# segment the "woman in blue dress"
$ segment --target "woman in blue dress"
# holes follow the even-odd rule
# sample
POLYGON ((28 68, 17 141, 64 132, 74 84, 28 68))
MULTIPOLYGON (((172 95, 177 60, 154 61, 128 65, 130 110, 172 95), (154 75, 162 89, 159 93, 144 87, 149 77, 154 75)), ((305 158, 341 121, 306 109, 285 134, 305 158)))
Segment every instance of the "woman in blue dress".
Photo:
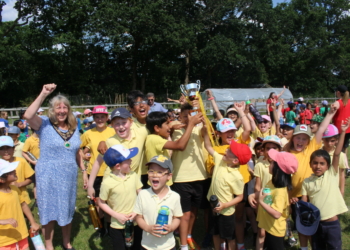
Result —
POLYGON ((40 221, 43 226, 43 233, 45 240, 46 250, 53 250, 54 248, 52 241, 53 239, 55 220, 62 227, 63 245, 64 249, 74 249, 71 244, 70 240, 72 219, 75 211, 77 180, 77 171, 79 167, 83 173, 84 183, 84 188, 86 188, 87 180, 86 170, 79 152, 80 142, 80 138, 76 120, 72 112, 68 99, 60 95, 54 97, 50 102, 49 112, 48 117, 44 116, 39 117, 36 113, 47 96, 49 96, 56 88, 56 84, 45 84, 40 94, 27 110, 24 116, 32 128, 37 131, 40 139, 40 145, 41 153, 36 168, 37 202, 39 210, 40 221))

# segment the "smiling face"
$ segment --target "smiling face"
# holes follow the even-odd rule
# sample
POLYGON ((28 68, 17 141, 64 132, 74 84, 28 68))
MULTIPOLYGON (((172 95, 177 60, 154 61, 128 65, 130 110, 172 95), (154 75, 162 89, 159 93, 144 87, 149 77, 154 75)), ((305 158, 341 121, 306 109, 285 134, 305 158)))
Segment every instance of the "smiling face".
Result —
POLYGON ((324 157, 320 156, 314 156, 310 163, 310 167, 312 168, 313 173, 317 176, 321 176, 323 175, 325 171, 327 171, 329 167, 327 163, 327 162, 324 157))
POLYGON ((218 132, 218 134, 222 141, 222 145, 230 145, 231 141, 234 140, 235 135, 236 131, 237 130, 228 130, 230 131, 222 132, 218 132))
POLYGON ((298 135, 294 135, 292 139, 293 145, 295 151, 300 152, 304 150, 306 148, 310 141, 310 137, 308 135, 304 134, 296 134, 298 135))
POLYGON ((294 130, 292 127, 286 126, 284 128, 283 126, 282 133, 283 137, 284 137, 288 140, 290 140, 292 138, 294 130))
POLYGON ((238 118, 238 113, 234 111, 229 111, 231 112, 227 113, 227 117, 233 121, 234 123, 238 118))
POLYGON ((56 118, 56 120, 60 123, 61 121, 61 123, 66 121, 68 114, 68 110, 69 112, 68 106, 67 106, 62 102, 58 103, 56 103, 54 107, 54 114, 56 118))
POLYGON ((15 147, 3 146, 1 147, 0 148, 0 157, 4 160, 8 161, 12 161, 13 160, 14 148, 15 147))
POLYGON ((334 137, 326 138, 321 139, 323 140, 324 148, 326 151, 330 151, 334 150, 334 149, 338 142, 338 136, 332 136, 334 137))
POLYGON ((18 128, 21 129, 25 129, 25 126, 21 120, 17 125, 18 128))
POLYGON ((231 148, 227 148, 225 152, 225 155, 223 157, 223 161, 225 162, 229 165, 239 165, 239 161, 237 157, 234 155, 230 149, 231 148))
POLYGON ((5 177, 1 177, 0 179, 0 183, 11 183, 17 181, 18 177, 17 178, 16 170, 14 170, 5 174, 7 176, 5 177))
POLYGON ((144 100, 140 97, 138 97, 134 102, 134 106, 131 110, 138 121, 145 121, 146 118, 148 114, 149 109, 149 105, 148 105, 146 100, 144 100))
POLYGON ((263 122, 259 123, 258 122, 258 127, 261 132, 264 133, 268 131, 271 127, 272 126, 271 122, 268 121, 264 119, 263 122))
POLYGON ((310 128, 312 133, 316 133, 319 127, 320 123, 313 121, 311 121, 310 128))
POLYGON ((188 115, 190 114, 190 110, 183 110, 180 114, 180 116, 181 122, 187 126, 188 124, 188 115))
POLYGON ((163 138, 166 139, 170 136, 170 132, 171 132, 169 125, 169 120, 165 122, 163 122, 161 127, 158 127, 156 124, 155 129, 154 127, 156 133, 163 138))
POLYGON ((148 166, 148 172, 149 170, 148 178, 154 192, 156 193, 161 191, 165 186, 167 181, 171 179, 172 175, 173 174, 168 172, 170 171, 167 169, 162 168, 162 167, 155 163, 150 163, 148 166), (151 174, 149 173, 154 172, 151 174))
POLYGON ((274 149, 278 151, 280 151, 280 148, 276 143, 268 142, 264 144, 263 148, 264 152, 264 153, 265 160, 266 158, 269 162, 274 161, 269 157, 268 152, 270 149, 274 149))
POLYGON ((130 136, 130 129, 132 124, 132 120, 128 118, 115 117, 111 122, 112 127, 114 128, 115 132, 120 138, 124 139, 128 139, 130 136))
POLYGON ((108 115, 106 114, 94 114, 93 117, 96 124, 96 127, 99 128, 104 128, 106 127, 106 123, 108 119, 108 115))

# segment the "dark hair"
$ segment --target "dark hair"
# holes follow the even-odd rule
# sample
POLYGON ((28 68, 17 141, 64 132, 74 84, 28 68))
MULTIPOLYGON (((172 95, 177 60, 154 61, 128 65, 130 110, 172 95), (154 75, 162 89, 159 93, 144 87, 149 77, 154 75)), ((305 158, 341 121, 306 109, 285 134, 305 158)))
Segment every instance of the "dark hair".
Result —
MULTIPOLYGON (((221 109, 219 111, 221 114, 223 118, 225 115, 225 111, 221 109)), ((215 111, 213 114, 213 118, 216 119, 217 118, 217 114, 215 111)))
POLYGON ((269 95, 269 98, 272 98, 272 95, 276 93, 275 92, 271 92, 269 95))
POLYGON ((310 105, 312 109, 312 104, 309 102, 307 102, 306 107, 308 107, 310 105))
POLYGON ((273 185, 277 188, 282 188, 286 186, 289 191, 292 190, 291 175, 286 173, 282 171, 280 167, 278 166, 277 162, 275 162, 273 163, 272 176, 272 181, 273 185))
POLYGON ((19 119, 23 119, 23 115, 25 114, 26 110, 20 110, 19 113, 19 119))
POLYGON ((323 117, 327 117, 326 116, 328 112, 329 108, 327 105, 324 105, 325 109, 324 113, 322 115, 323 117))
POLYGON ((19 123, 23 121, 19 119, 18 120, 14 120, 13 124, 14 126, 18 126, 19 123))
POLYGON ((174 112, 174 109, 171 109, 171 108, 166 111, 168 112, 174 112))
POLYGON ((193 108, 191 104, 190 106, 190 104, 186 102, 187 103, 184 103, 181 107, 181 112, 188 110, 192 110, 193 108))
POLYGON ((146 118, 146 128, 151 132, 149 133, 153 134, 155 133, 154 126, 156 126, 161 127, 163 123, 167 121, 168 120, 168 116, 167 113, 156 111, 155 112, 151 112, 146 118))
POLYGON ((288 103, 288 106, 291 110, 295 107, 295 103, 288 103))
POLYGON ((132 108, 134 107, 134 102, 139 98, 143 99, 141 100, 146 100, 146 98, 144 94, 139 90, 134 90, 130 92, 129 91, 127 98, 127 102, 129 107, 132 108))
POLYGON ((310 164, 314 158, 317 157, 323 157, 326 161, 328 165, 328 168, 331 164, 331 158, 329 154, 326 150, 320 149, 319 149, 315 151, 311 154, 310 159, 310 164))
POLYGON ((6 135, 6 131, 4 126, 3 128, 0 128, 0 136, 5 136, 6 135))

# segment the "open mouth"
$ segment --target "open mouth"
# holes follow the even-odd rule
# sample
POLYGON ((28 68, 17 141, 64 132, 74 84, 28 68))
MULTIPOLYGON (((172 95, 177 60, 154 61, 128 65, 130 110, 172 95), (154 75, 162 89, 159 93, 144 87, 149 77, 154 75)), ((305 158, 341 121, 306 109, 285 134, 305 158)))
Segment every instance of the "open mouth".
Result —
POLYGON ((303 145, 301 144, 297 144, 296 143, 295 148, 297 151, 301 151, 303 149, 303 145))
POLYGON ((140 115, 145 116, 143 115, 147 115, 146 112, 146 110, 144 109, 139 109, 139 111, 140 115))
POLYGON ((153 187, 158 187, 159 185, 159 180, 152 180, 152 182, 151 182, 153 187))
POLYGON ((119 137, 120 136, 126 135, 126 129, 121 129, 123 130, 118 130, 119 137))

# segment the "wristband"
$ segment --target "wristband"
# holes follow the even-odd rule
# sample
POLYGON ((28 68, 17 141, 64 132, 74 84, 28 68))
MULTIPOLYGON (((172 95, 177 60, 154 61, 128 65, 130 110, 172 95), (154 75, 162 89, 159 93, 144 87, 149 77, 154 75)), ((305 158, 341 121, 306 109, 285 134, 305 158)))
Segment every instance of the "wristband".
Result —
POLYGON ((87 171, 87 169, 82 169, 81 172, 83 173, 87 171))
POLYGON ((207 99, 209 100, 209 101, 214 99, 214 97, 211 97, 207 99))

